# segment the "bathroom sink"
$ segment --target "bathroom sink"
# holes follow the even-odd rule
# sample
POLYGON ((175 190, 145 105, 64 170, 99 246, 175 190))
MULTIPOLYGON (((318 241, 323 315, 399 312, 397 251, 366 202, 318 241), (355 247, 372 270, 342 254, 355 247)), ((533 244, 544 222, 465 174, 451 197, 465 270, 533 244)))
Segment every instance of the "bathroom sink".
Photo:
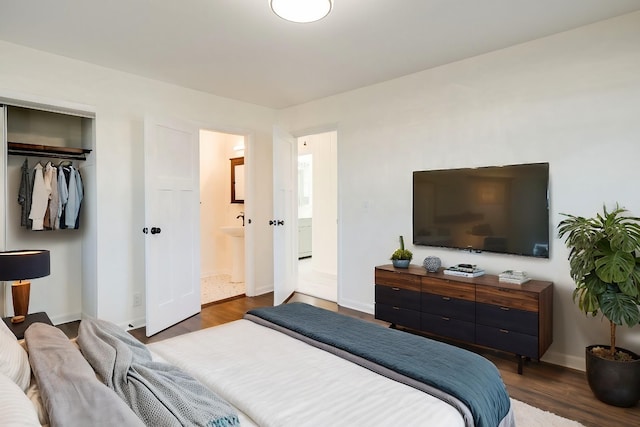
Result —
POLYGON ((244 237, 244 227, 240 226, 224 226, 220 228, 224 233, 230 236, 235 237, 244 237))
POLYGON ((225 226, 220 228, 224 233, 231 237, 230 241, 231 243, 232 263, 231 282, 234 283, 244 282, 244 226, 225 226))

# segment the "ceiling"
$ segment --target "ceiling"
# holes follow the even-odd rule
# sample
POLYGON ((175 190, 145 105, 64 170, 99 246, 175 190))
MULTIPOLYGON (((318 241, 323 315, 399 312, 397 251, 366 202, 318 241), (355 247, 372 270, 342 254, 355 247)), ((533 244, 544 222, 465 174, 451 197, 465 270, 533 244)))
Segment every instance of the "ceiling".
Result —
POLYGON ((535 39, 640 9, 639 0, 334 0, 334 10, 325 19, 309 24, 294 24, 277 17, 270 11, 268 0, 54 0, 0 0, 0 39, 5 41, 229 98, 278 109, 307 102, 535 39))

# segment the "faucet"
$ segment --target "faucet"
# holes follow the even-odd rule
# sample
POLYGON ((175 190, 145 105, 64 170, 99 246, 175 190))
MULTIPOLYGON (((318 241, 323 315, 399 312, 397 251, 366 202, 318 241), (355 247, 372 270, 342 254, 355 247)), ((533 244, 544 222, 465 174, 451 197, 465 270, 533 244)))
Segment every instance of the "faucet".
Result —
POLYGON ((244 212, 240 212, 240 214, 235 218, 237 219, 242 218, 242 225, 244 228, 245 224, 245 219, 244 212))

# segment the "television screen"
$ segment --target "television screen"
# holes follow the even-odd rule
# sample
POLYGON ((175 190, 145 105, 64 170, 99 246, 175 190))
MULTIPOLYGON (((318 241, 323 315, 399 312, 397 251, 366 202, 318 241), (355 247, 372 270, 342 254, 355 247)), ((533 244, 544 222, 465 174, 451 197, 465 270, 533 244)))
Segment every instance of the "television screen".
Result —
POLYGON ((548 192, 549 163, 536 163, 504 166, 456 169, 417 171, 413 173, 413 244, 520 255, 544 258, 549 258, 549 215, 548 192))

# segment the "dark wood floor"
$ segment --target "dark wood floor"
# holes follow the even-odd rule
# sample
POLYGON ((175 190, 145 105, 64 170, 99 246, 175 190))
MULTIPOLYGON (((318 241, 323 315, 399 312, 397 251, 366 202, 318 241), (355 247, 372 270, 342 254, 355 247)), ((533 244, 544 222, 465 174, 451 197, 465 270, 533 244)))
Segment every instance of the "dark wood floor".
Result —
MULTIPOLYGON (((640 404, 632 408, 619 408, 607 405, 599 401, 592 395, 583 372, 544 363, 531 362, 524 367, 524 375, 517 375, 517 365, 514 357, 501 353, 474 349, 497 365, 500 371, 509 393, 514 398, 547 411, 578 421, 588 427, 625 427, 640 426, 640 404)), ((165 339, 170 337, 240 319, 246 311, 252 308, 272 305, 273 294, 267 294, 256 297, 243 297, 209 305, 203 308, 202 312, 150 338, 146 338, 144 328, 129 331, 142 342, 147 343, 165 339)), ((386 325, 386 323, 377 321, 370 315, 338 306, 334 303, 296 293, 289 301, 302 301, 331 310, 386 325)))

